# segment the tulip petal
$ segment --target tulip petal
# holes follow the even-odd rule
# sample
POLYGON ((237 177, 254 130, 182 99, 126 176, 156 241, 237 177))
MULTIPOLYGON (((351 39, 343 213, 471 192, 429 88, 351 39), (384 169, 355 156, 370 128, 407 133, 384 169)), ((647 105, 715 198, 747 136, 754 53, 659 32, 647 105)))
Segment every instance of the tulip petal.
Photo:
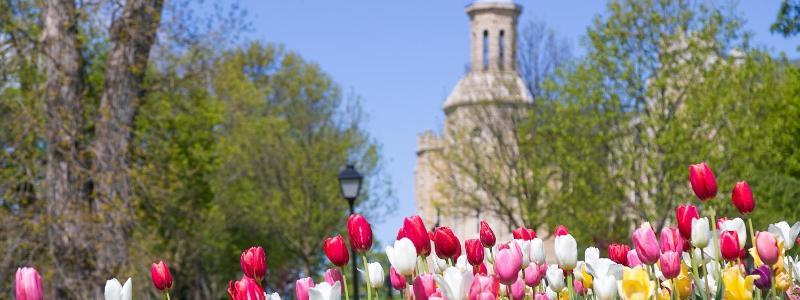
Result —
POLYGON ((128 278, 122 287, 122 289, 120 295, 120 299, 123 300, 132 300, 132 283, 131 278, 128 278))
POLYGON ((106 282, 104 294, 105 298, 105 300, 119 300, 121 299, 120 295, 121 293, 122 287, 118 280, 116 278, 109 280, 106 282))

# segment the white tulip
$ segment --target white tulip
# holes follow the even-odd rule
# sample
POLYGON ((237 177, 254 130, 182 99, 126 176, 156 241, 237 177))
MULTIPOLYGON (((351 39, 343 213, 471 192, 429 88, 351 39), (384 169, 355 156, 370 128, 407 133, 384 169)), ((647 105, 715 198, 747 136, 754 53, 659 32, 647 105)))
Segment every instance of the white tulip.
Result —
POLYGON ((315 287, 309 288, 308 292, 309 296, 309 300, 340 300, 341 296, 341 286, 339 281, 336 281, 333 286, 326 282, 325 282, 316 285, 315 287))
POLYGON ((279 294, 275 292, 276 293, 268 294, 265 291, 265 296, 266 300, 281 300, 281 298, 279 294))
POLYGON ((545 263, 546 259, 546 253, 543 241, 539 238, 535 238, 530 241, 530 258, 531 262, 535 263, 538 265, 545 263))
POLYGON ((406 238, 395 241, 394 246, 386 246, 385 249, 386 254, 391 264, 399 274, 406 276, 412 275, 415 270, 417 261, 417 256, 416 249, 410 239, 406 238))
POLYGON ((711 232, 709 226, 709 221, 706 217, 702 218, 692 219, 691 241, 692 245, 699 248, 703 248, 707 246, 711 237, 711 232))
POLYGON ((460 270, 455 267, 449 267, 444 272, 444 276, 438 275, 434 275, 434 279, 442 289, 446 299, 453 300, 461 300, 468 299, 469 289, 471 288, 474 278, 471 270, 460 270))
POLYGON ((711 261, 706 264, 706 269, 709 275, 710 274, 711 274, 710 278, 712 278, 719 282, 720 278, 719 277, 721 273, 721 268, 719 264, 715 261, 711 261))
POLYGON ((739 249, 743 249, 745 246, 748 237, 746 227, 744 221, 740 218, 736 218, 731 220, 727 220, 721 223, 719 233, 720 235, 724 231, 734 231, 737 233, 739 242, 739 249))
POLYGON ((132 283, 129 277, 124 284, 125 285, 121 285, 118 280, 116 278, 106 281, 104 295, 106 300, 132 300, 132 283))
POLYGON ((791 250, 795 243, 796 238, 800 232, 800 222, 795 223, 793 226, 789 227, 789 224, 785 221, 781 221, 781 222, 769 225, 768 231, 783 241, 783 245, 786 250, 791 250))
POLYGON ((374 288, 378 288, 383 286, 385 276, 384 271, 380 263, 376 262, 368 263, 368 268, 369 278, 368 283, 370 287, 374 288))
POLYGON ((456 264, 455 266, 461 271, 472 270, 472 266, 470 265, 466 256, 464 255, 460 255, 456 260, 456 264))
POLYGON ((700 284, 695 286, 700 288, 701 293, 705 293, 706 289, 706 284, 707 282, 709 289, 708 287, 709 294, 713 297, 714 297, 717 291, 718 286, 717 285, 717 280, 713 277, 715 276, 708 276, 707 274, 707 276, 700 279, 700 284))
POLYGON ((582 271, 586 263, 582 261, 578 261, 575 268, 572 270, 573 278, 578 280, 583 281, 584 277, 583 278, 583 273, 582 271))
POLYGON ((612 276, 599 276, 594 279, 592 287, 599 300, 612 300, 616 298, 617 294, 617 279, 612 276))
POLYGON ((515 239, 514 242, 518 245, 520 250, 521 250, 522 256, 522 269, 527 268, 531 261, 530 254, 530 241, 527 241, 519 239, 515 239))
POLYGON ((561 291, 564 287, 564 275, 562 270, 555 265, 549 265, 546 272, 546 276, 549 287, 554 291, 561 291))
POLYGON ((600 258, 600 252, 598 248, 594 247, 589 247, 585 249, 584 257, 584 261, 589 264, 591 264, 599 260, 600 258))
POLYGON ((554 247, 557 260, 559 264, 562 268, 570 270, 575 268, 577 261, 577 243, 575 239, 569 234, 557 236, 554 242, 554 247))
POLYGON ((800 263, 797 258, 792 258, 794 257, 787 256, 784 260, 784 264, 788 266, 792 269, 792 273, 794 281, 796 282, 800 282, 800 263))
POLYGON ((430 254, 426 259, 428 267, 429 267, 429 271, 434 274, 440 274, 444 271, 447 266, 447 261, 446 261, 442 259, 438 258, 438 256, 434 254, 430 254))
POLYGON ((557 300, 558 298, 558 294, 554 291, 548 286, 546 289, 546 294, 549 300, 557 300))
POLYGON ((610 276, 621 279, 621 275, 625 266, 618 264, 607 258, 600 258, 592 261, 587 261, 585 264, 588 273, 595 277, 610 276))

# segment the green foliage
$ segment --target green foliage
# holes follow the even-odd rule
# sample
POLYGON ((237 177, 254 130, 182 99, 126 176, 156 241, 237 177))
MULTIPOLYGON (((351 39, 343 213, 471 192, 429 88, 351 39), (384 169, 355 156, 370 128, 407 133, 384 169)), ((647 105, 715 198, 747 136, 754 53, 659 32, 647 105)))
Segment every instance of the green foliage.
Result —
POLYGON ((780 34, 786 37, 790 37, 800 33, 800 1, 794 0, 784 0, 781 4, 776 21, 771 25, 770 30, 771 32, 780 34))
POLYGON ((611 242, 627 241, 629 230, 643 221, 651 221, 656 229, 673 224, 675 205, 695 201, 687 180, 689 164, 707 160, 718 176, 721 196, 705 205, 713 205, 722 213, 733 216, 729 199, 730 188, 739 180, 750 180, 759 201, 757 212, 759 224, 792 217, 797 209, 786 204, 797 194, 797 152, 793 146, 800 142, 797 88, 800 84, 796 70, 784 60, 776 60, 757 50, 748 49, 742 35, 739 19, 724 12, 734 11, 727 6, 717 7, 683 1, 612 1, 605 16, 598 17, 588 32, 588 54, 572 68, 566 69, 546 86, 552 96, 537 101, 526 124, 520 127, 524 153, 530 157, 530 170, 546 170, 546 180, 554 187, 546 208, 538 213, 546 224, 566 224, 583 244, 595 244, 602 247, 611 242))

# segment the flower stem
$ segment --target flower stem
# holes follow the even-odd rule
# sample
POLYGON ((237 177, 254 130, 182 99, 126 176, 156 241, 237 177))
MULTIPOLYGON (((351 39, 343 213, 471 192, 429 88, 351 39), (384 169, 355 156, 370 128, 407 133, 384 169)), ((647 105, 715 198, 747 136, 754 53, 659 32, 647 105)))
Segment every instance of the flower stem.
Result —
POLYGON ((165 295, 167 300, 170 300, 170 297, 169 292, 165 290, 165 295))
POLYGON ((343 267, 340 267, 340 268, 342 275, 342 281, 345 297, 346 300, 349 300, 349 296, 348 287, 346 279, 345 271, 343 267))
MULTIPOLYGON (((706 271, 706 275, 704 276, 705 290, 705 295, 707 300, 710 299, 711 299, 710 288, 708 280, 708 276, 709 276, 707 267, 704 265, 706 271)), ((705 261, 704 255, 704 251, 701 249, 700 248, 701 258, 701 263, 704 263, 705 261)))
POLYGON ((366 256, 367 255, 362 255, 363 265, 364 263, 365 279, 366 287, 368 295, 368 300, 372 299, 371 293, 370 282, 370 277, 369 273, 368 262, 366 256))
MULTIPOLYGON (((721 257, 719 243, 718 244, 718 239, 716 223, 715 210, 712 208, 710 208, 710 214, 711 218, 710 222, 712 226, 712 236, 715 254, 715 259, 718 263, 721 257)), ((718 278, 721 278, 721 267, 720 269, 720 273, 718 278)))
POLYGON ((573 282, 572 277, 573 279, 573 274, 570 272, 567 277, 568 293, 568 298, 570 299, 574 299, 574 291, 573 282))

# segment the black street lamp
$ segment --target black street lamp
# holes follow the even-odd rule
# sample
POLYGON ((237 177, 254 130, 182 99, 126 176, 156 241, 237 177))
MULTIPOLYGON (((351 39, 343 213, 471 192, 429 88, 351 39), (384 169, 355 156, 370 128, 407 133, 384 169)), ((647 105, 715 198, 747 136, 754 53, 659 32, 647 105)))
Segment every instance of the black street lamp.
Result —
MULTIPOLYGON (((341 171, 338 177, 341 194, 348 202, 350 211, 350 215, 354 214, 354 203, 359 195, 362 183, 363 177, 361 174, 356 171, 353 165, 348 165, 345 169, 341 171)), ((352 271, 353 283, 354 299, 359 300, 358 284, 357 257, 351 243, 350 249, 351 253, 352 271)))

